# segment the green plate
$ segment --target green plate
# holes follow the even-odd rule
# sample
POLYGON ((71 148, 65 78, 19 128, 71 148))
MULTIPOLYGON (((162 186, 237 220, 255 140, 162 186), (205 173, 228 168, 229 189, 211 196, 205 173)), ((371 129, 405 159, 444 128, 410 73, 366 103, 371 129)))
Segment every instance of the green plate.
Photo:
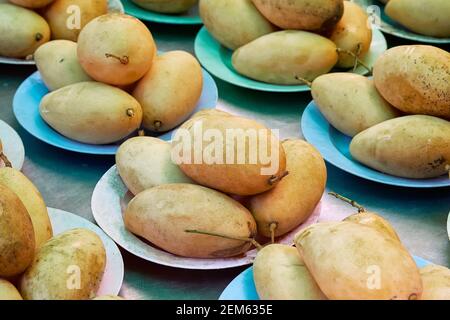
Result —
MULTIPOLYGON (((450 43, 450 38, 440 38, 417 34, 407 29, 387 16, 384 11, 384 5, 380 1, 376 0, 351 0, 364 8, 365 8, 368 13, 377 16, 376 20, 380 21, 379 22, 379 28, 384 32, 395 36, 401 38, 425 43, 444 44, 450 43)), ((450 18, 450 12, 449 14, 449 20, 450 18)))
POLYGON ((167 24, 190 25, 197 25, 203 23, 199 15, 198 9, 198 5, 196 5, 187 12, 182 14, 172 14, 174 15, 159 13, 155 12, 144 9, 136 5, 130 0, 121 0, 123 4, 126 14, 130 15, 142 20, 150 22, 162 23, 167 24))
MULTIPOLYGON (((204 26, 199 32, 195 41, 195 52, 198 59, 206 70, 218 78, 229 83, 242 87, 261 91, 274 92, 302 92, 311 90, 307 85, 279 85, 266 83, 250 79, 238 73, 233 67, 231 61, 232 51, 224 47, 212 37, 204 26)), ((368 67, 372 67, 377 58, 387 49, 387 45, 386 40, 380 31, 374 29, 372 42, 370 50, 363 60, 368 67)), ((369 73, 366 69, 360 66, 354 72, 362 75, 369 73)), ((333 71, 342 71, 339 68, 333 71)))

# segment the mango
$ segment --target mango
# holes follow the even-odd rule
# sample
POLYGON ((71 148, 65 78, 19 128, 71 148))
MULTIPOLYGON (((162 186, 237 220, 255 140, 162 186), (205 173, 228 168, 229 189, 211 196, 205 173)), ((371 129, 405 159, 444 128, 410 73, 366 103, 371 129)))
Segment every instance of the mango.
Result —
POLYGON ((201 95, 203 87, 203 77, 201 67, 195 57, 188 53, 183 51, 172 51, 163 54, 155 58, 151 69, 138 83, 133 92, 133 95, 141 105, 143 110, 143 127, 151 131, 158 132, 168 131, 174 128, 186 120, 195 109, 197 105, 201 95))
POLYGON ((331 40, 316 34, 304 31, 287 30, 272 33, 261 37, 236 50, 232 57, 232 64, 236 71, 245 76, 255 80, 269 83, 286 85, 303 84, 297 77, 311 81, 320 75, 328 73, 338 61, 338 56, 335 45, 331 40))
POLYGON ((355 159, 372 168, 385 173, 400 177, 421 179, 441 176, 447 172, 446 167, 450 162, 450 122, 439 118, 421 115, 412 115, 389 120, 374 126, 360 133, 354 137, 350 145, 350 152, 355 159))
POLYGON ((50 37, 50 28, 47 22, 38 14, 30 10, 13 5, 4 3, 0 3, 0 56, 15 58, 29 58, 39 46, 49 41, 50 37))
POLYGON ((251 0, 200 0, 199 5, 200 15, 205 26, 210 34, 219 42, 228 49, 234 50, 262 36, 273 32, 277 30, 257 9, 253 4, 251 0))
POLYGON ((82 82, 67 86, 47 94, 42 100, 40 106, 40 113, 42 117, 50 126, 63 135, 71 139, 85 143, 96 144, 106 144, 116 142, 126 137, 135 131, 140 127, 142 120, 142 109, 138 102, 130 95, 119 89, 102 83, 94 82, 82 82))
POLYGON ((187 231, 197 231, 222 235, 229 237, 235 237, 254 238, 256 234, 256 223, 248 210, 236 201, 217 191, 193 184, 167 184, 154 187, 141 192, 129 203, 124 215, 124 220, 126 228, 133 233, 144 238, 162 249, 179 256, 195 258, 222 258, 234 256, 244 253, 250 249, 251 243, 247 241, 231 239, 203 234, 192 233, 187 231))

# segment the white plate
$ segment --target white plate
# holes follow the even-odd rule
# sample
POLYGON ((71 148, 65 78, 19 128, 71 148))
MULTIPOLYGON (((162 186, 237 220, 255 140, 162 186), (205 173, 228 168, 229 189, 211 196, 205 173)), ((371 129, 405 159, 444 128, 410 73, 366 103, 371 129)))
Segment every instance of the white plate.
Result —
MULTIPOLYGON (((6 64, 21 65, 33 65, 35 64, 34 60, 29 60, 12 58, 4 57, 0 56, 0 63, 6 64)), ((108 12, 115 12, 124 13, 124 8, 120 0, 108 0, 108 12)))
POLYGON ((15 130, 6 123, 0 119, 0 139, 2 143, 3 147, 3 152, 8 158, 14 169, 21 170, 24 162, 25 154, 24 146, 22 141, 20 137, 15 130))
POLYGON ((450 212, 448 218, 447 223, 447 230, 449 238, 450 241, 450 212))
POLYGON ((89 229, 97 234, 103 242, 106 252, 107 259, 105 271, 98 291, 96 296, 111 295, 118 295, 122 286, 124 275, 124 263, 120 251, 116 245, 99 227, 87 220, 74 214, 61 210, 52 208, 48 208, 49 214, 53 229, 54 236, 72 229, 81 228, 89 229))
MULTIPOLYGON (((133 234, 126 229, 123 220, 122 213, 127 204, 132 197, 127 188, 122 181, 117 171, 116 166, 114 166, 105 173, 96 186, 93 193, 91 205, 94 217, 98 225, 118 244, 123 248, 133 254, 141 258, 158 264, 185 269, 195 269, 202 270, 223 269, 241 266, 251 264, 257 253, 256 249, 248 251, 245 255, 241 256, 221 259, 202 259, 186 258, 174 255, 150 245, 133 234)), ((295 234, 302 229, 318 221, 321 209, 320 202, 316 209, 310 218, 296 229, 284 236, 277 239, 277 243, 292 244, 295 234)))

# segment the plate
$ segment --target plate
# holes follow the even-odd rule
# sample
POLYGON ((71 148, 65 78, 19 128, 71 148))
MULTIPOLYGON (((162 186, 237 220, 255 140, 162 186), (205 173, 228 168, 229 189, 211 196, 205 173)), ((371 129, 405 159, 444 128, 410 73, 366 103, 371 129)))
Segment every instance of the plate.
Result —
POLYGON ((123 5, 126 13, 133 16, 145 21, 152 22, 168 24, 185 25, 198 25, 203 23, 199 15, 198 5, 193 6, 190 10, 185 13, 179 14, 165 14, 147 10, 136 5, 130 0, 122 0, 123 5))
POLYGON ((448 218, 447 223, 447 231, 449 238, 450 241, 450 212, 448 218))
POLYGON ((322 115, 313 100, 304 111, 301 122, 301 126, 305 139, 319 150, 326 161, 347 172, 365 179, 385 184, 404 187, 421 188, 429 188, 446 187, 450 186, 450 180, 448 175, 430 179, 412 179, 397 177, 380 172, 370 168, 353 159, 350 153, 349 148, 351 138, 343 134, 330 125, 322 115))
MULTIPOLYGON (((6 64, 21 65, 35 65, 35 64, 34 60, 19 59, 13 58, 4 57, 0 56, 0 63, 6 64)), ((108 0, 108 11, 111 12, 117 12, 124 13, 124 9, 122 3, 118 0, 108 0)))
POLYGON ((88 229, 96 233, 101 239, 105 247, 107 260, 104 274, 98 291, 96 296, 109 295, 118 295, 122 286, 124 275, 124 263, 120 251, 114 242, 98 227, 84 218, 62 210, 52 208, 48 208, 49 215, 53 230, 54 235, 57 235, 66 231, 77 228, 83 228, 88 229))
MULTIPOLYGON (((196 36, 195 43, 195 53, 201 64, 212 74, 220 79, 240 87, 257 90, 271 92, 302 92, 311 90, 307 85, 279 85, 266 83, 250 79, 236 72, 232 66, 231 59, 232 55, 232 51, 224 47, 212 37, 204 26, 196 36)), ((371 48, 367 55, 362 60, 369 66, 373 66, 375 61, 387 48, 386 40, 381 32, 375 29, 373 33, 371 48)), ((362 75, 367 74, 367 70, 360 65, 355 72, 362 75)))
MULTIPOLYGON (((116 166, 112 166, 99 181, 94 190, 91 203, 92 212, 97 223, 116 243, 129 252, 145 260, 167 266, 186 269, 208 270, 217 269, 223 269, 241 266, 251 264, 257 252, 255 249, 248 251, 245 255, 241 256, 221 259, 202 259, 186 258, 174 255, 152 246, 130 232, 126 229, 123 220, 122 213, 132 196, 128 191, 121 179, 117 171, 116 166)), ((312 215, 307 221, 285 236, 276 239, 278 243, 292 244, 295 234, 304 228, 318 221, 321 209, 320 202, 316 209, 312 215)))
MULTIPOLYGON (((22 83, 15 94, 13 101, 13 110, 17 120, 24 129, 34 136, 42 141, 59 148, 71 151, 89 154, 106 155, 114 155, 119 147, 120 143, 104 145, 95 145, 78 142, 65 137, 46 124, 39 114, 39 106, 41 99, 49 92, 41 78, 39 72, 35 72, 22 83)), ((203 75, 204 81, 202 94, 196 109, 194 112, 204 109, 210 109, 215 108, 218 98, 218 94, 217 87, 212 77, 203 69, 203 75)), ((164 140, 170 140, 172 135, 173 130, 157 137, 164 140)))
POLYGON ((450 43, 450 38, 440 38, 417 34, 409 30, 393 20, 386 15, 384 11, 384 5, 380 1, 376 0, 351 0, 364 8, 365 8, 368 13, 375 12, 373 13, 377 15, 376 20, 378 20, 380 30, 386 33, 401 38, 421 42, 439 44, 443 44, 450 43))
POLYGON ((20 137, 15 130, 11 127, 4 121, 0 120, 0 139, 2 143, 4 153, 8 158, 14 169, 21 170, 24 162, 25 154, 24 146, 22 141, 20 137))
MULTIPOLYGON (((226 288, 223 292, 219 298, 219 300, 259 300, 259 297, 257 293, 253 277, 253 269, 254 268, 250 267, 237 276, 226 288)), ((414 257, 415 262, 420 269, 432 263, 423 259, 418 257, 414 257)))

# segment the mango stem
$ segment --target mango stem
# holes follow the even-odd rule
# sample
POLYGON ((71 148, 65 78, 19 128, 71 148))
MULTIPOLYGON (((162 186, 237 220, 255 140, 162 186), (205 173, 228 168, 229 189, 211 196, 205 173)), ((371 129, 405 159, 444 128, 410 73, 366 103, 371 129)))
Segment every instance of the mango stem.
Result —
POLYGON ((366 209, 355 201, 345 197, 341 195, 334 192, 329 192, 328 194, 337 198, 345 202, 358 209, 358 213, 362 213, 366 212, 366 209))
POLYGON ((311 88, 312 86, 312 82, 299 76, 295 76, 295 79, 299 81, 304 83, 306 85, 311 88))
POLYGON ((275 230, 277 229, 278 225, 278 223, 274 222, 272 222, 269 227, 271 236, 271 243, 274 244, 275 242, 275 230))
POLYGON ((129 63, 129 57, 127 56, 119 57, 115 55, 107 53, 105 55, 106 58, 115 58, 115 59, 119 60, 120 63, 126 65, 129 63))
POLYGON ((130 108, 126 110, 127 116, 132 117, 134 117, 135 113, 133 109, 131 108, 130 108))
POLYGON ((289 175, 289 171, 284 171, 286 172, 282 172, 284 173, 278 176, 274 176, 276 175, 271 176, 269 180, 268 181, 269 185, 271 185, 271 186, 280 181, 284 178, 289 175))
POLYGON ((355 59, 359 65, 363 66, 365 69, 369 71, 369 74, 372 74, 373 71, 372 68, 368 67, 361 59, 359 59, 358 55, 351 51, 338 48, 335 50, 339 53, 342 53, 350 55, 355 58, 355 59))
POLYGON ((361 43, 358 43, 356 51, 356 56, 355 54, 354 61, 353 71, 354 73, 358 66, 358 64, 359 64, 357 56, 358 57, 359 57, 361 53, 362 47, 361 43))
POLYGON ((12 168, 12 164, 7 157, 3 152, 0 152, 0 161, 1 159, 4 163, 6 167, 12 168))
POLYGON ((155 129, 155 131, 159 131, 162 126, 162 121, 158 120, 155 120, 153 124, 155 129))
POLYGON ((185 230, 186 233, 188 233, 204 235, 212 236, 222 238, 247 242, 251 242, 258 250, 262 249, 262 245, 258 243, 255 239, 251 238, 243 237, 239 237, 229 236, 221 234, 214 233, 202 231, 194 230, 185 230))

